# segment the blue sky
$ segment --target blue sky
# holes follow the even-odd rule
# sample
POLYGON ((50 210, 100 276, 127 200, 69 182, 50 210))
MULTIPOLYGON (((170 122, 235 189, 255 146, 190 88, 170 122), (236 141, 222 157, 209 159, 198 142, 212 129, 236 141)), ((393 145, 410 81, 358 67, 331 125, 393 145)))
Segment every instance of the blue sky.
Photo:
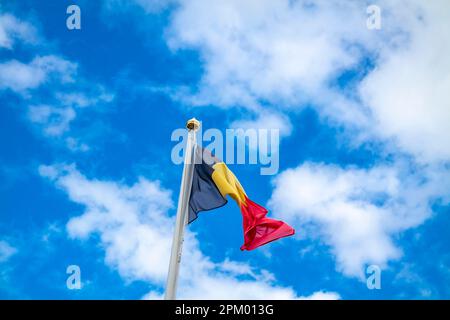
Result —
POLYGON ((450 85, 448 2, 444 1, 379 1, 382 29, 367 29, 367 1, 344 4, 337 1, 310 3, 306 1, 226 1, 214 4, 201 0, 173 0, 31 1, 1 1, 0 12, 0 299, 127 299, 160 298, 163 292, 182 167, 171 162, 171 133, 192 116, 202 120, 203 127, 223 130, 234 127, 280 129, 280 171, 274 176, 260 175, 260 165, 229 165, 252 199, 269 208, 271 217, 282 219, 296 228, 296 237, 286 238, 249 253, 238 250, 243 241, 240 211, 233 203, 212 212, 205 213, 188 228, 179 292, 185 298, 235 298, 448 299, 450 295, 449 216, 450 107, 447 96, 450 85), (81 270, 82 289, 70 291, 66 286, 66 267, 77 264, 81 270), (66 29, 66 8, 75 2, 81 9, 81 30, 66 29), (370 264, 381 267, 381 290, 367 289, 365 270, 370 264))

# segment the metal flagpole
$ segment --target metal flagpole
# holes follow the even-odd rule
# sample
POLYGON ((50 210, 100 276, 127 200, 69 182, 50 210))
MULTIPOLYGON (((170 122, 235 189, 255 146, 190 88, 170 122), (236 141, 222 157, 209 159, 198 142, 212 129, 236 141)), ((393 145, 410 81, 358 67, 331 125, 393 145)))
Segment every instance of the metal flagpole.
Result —
POLYGON ((186 126, 188 130, 188 137, 184 162, 183 172, 178 203, 176 221, 171 252, 169 268, 166 287, 165 298, 167 300, 172 300, 176 299, 176 292, 178 276, 182 252, 182 247, 184 239, 184 230, 188 220, 188 207, 191 190, 195 157, 194 153, 196 140, 195 134, 201 123, 193 117, 187 122, 186 126))

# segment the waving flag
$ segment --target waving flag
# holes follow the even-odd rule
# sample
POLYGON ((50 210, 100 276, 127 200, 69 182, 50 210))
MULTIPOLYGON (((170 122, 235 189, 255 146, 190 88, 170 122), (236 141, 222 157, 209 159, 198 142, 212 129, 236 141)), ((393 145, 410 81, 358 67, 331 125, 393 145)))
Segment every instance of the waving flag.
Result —
POLYGON ((239 181, 229 169, 224 162, 213 156, 208 150, 195 145, 195 163, 192 181, 192 185, 189 203, 189 211, 188 222, 190 223, 196 219, 199 212, 210 210, 223 206, 227 203, 227 195, 234 199, 240 208, 243 217, 244 243, 241 247, 241 250, 251 250, 270 242, 283 237, 289 236, 294 234, 295 230, 284 222, 266 217, 268 210, 249 199, 239 181))

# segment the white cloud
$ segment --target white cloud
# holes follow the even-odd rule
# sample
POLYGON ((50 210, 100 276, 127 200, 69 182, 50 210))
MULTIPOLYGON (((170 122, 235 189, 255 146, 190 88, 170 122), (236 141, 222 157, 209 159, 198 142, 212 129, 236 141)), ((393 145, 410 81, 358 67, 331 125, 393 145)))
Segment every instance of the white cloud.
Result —
POLYGON ((33 67, 15 60, 11 60, 4 63, 0 64, 0 88, 3 89, 7 88, 12 90, 18 92, 24 91, 26 89, 35 88, 39 86, 45 79, 46 75, 44 71, 38 68, 33 67))
POLYGON ((0 64, 0 89, 8 89, 21 94, 27 93, 27 90, 35 89, 43 84, 50 79, 53 78, 64 83, 73 82, 77 69, 77 65, 60 57, 53 55, 48 55, 46 56, 37 56, 28 64, 15 60, 10 60, 0 64))
POLYGON ((393 167, 379 166, 370 169, 342 168, 330 165, 307 163, 296 168, 284 171, 274 180, 274 190, 269 203, 273 211, 296 226, 299 235, 305 234, 310 237, 318 236, 331 246, 339 269, 347 275, 363 278, 366 264, 376 264, 383 267, 391 260, 399 258, 402 253, 393 240, 394 236, 405 230, 419 225, 432 214, 431 205, 438 199, 448 203, 447 191, 450 186, 450 173, 444 169, 432 168, 424 168, 425 175, 413 174, 402 172, 404 168, 399 164, 393 167))
POLYGON ((238 120, 234 121, 231 125, 232 128, 253 129, 278 129, 281 136, 285 136, 290 135, 292 129, 292 125, 288 117, 278 114, 265 112, 267 113, 260 113, 255 119, 251 120, 238 120))
POLYGON ((80 140, 73 137, 67 137, 65 141, 67 146, 72 152, 76 152, 80 151, 82 152, 86 152, 90 150, 90 148, 87 144, 80 141, 80 140))
POLYGON ((103 87, 99 86, 98 88, 95 88, 91 94, 83 92, 58 93, 57 92, 56 97, 63 105, 73 107, 80 108, 84 108, 102 103, 106 103, 110 102, 114 100, 114 95, 111 93, 106 91, 103 87))
POLYGON ((318 291, 307 297, 302 297, 299 299, 304 300, 339 300, 340 298, 340 296, 336 293, 332 292, 328 292, 318 291))
POLYGON ((35 106, 30 106, 28 114, 30 120, 35 123, 41 125, 45 134, 51 136, 59 136, 68 131, 70 123, 76 118, 76 114, 73 108, 69 107, 63 108, 59 108, 47 105, 39 105, 35 106))
MULTIPOLYGON (((56 185, 66 191, 71 200, 86 207, 84 213, 69 220, 67 230, 69 236, 75 239, 85 239, 94 234, 98 234, 102 246, 105 250, 105 263, 118 271, 121 276, 129 281, 145 280, 161 289, 151 292, 144 298, 161 298, 167 271, 172 238, 173 218, 167 214, 173 206, 170 192, 162 188, 159 183, 141 178, 134 185, 130 186, 111 181, 102 181, 86 178, 72 166, 41 166, 39 170, 41 175, 54 181, 56 185)), ((183 261, 180 277, 180 298, 237 299, 247 298, 260 299, 325 298, 340 298, 336 293, 317 292, 310 297, 298 297, 293 289, 274 284, 274 277, 267 271, 256 271, 248 264, 226 260, 221 263, 214 263, 200 251, 196 236, 187 229, 183 252, 183 261)))
POLYGON ((175 50, 179 48, 194 48, 199 50, 203 57, 205 71, 194 101, 199 104, 211 103, 223 106, 242 106, 254 108, 262 101, 266 101, 283 106, 290 106, 310 100, 316 93, 324 94, 328 82, 341 71, 355 65, 359 60, 361 52, 350 46, 355 42, 372 37, 365 27, 365 7, 362 3, 335 1, 324 1, 313 3, 309 1, 278 1, 262 0, 245 2, 234 0, 211 3, 205 0, 180 0, 180 5, 174 14, 172 23, 168 31, 168 44, 175 50))
MULTIPOLYGON (((92 93, 75 92, 67 93, 55 92, 56 99, 52 104, 28 105, 28 119, 33 123, 41 127, 44 134, 51 137, 60 137, 70 132, 70 126, 72 122, 76 120, 77 116, 82 112, 84 108, 96 106, 110 102, 114 99, 114 95, 107 93, 102 87, 91 89, 92 93)), ((78 139, 69 136, 65 140, 66 146, 72 151, 76 152, 78 151, 85 152, 89 150, 89 146, 78 139)))
POLYGON ((133 279, 141 279, 161 284, 164 280, 171 242, 168 236, 172 221, 165 213, 172 205, 170 192, 161 188, 156 182, 152 182, 142 179, 133 186, 129 187, 112 182, 89 180, 71 167, 62 168, 41 166, 40 171, 41 175, 54 179, 58 186, 64 189, 68 194, 71 200, 86 206, 86 210, 83 215, 73 218, 67 223, 67 230, 70 237, 83 239, 94 233, 99 233, 106 252, 105 260, 107 264, 118 270, 124 278, 133 279))
POLYGON ((16 40, 22 41, 26 43, 35 43, 37 40, 37 33, 34 27, 28 23, 19 20, 15 17, 9 14, 0 14, 0 48, 12 49, 16 40))
POLYGON ((439 292, 436 287, 436 286, 429 282, 427 278, 417 272, 418 269, 417 266, 411 263, 403 263, 401 268, 393 280, 393 284, 398 285, 407 285, 409 288, 408 292, 401 292, 397 298, 400 299, 407 299, 407 297, 413 297, 413 299, 421 300, 426 299, 442 299, 446 297, 440 297, 439 292))
POLYGON ((369 106, 374 116, 373 124, 376 135, 388 139, 392 138, 401 149, 416 156, 421 162, 450 161, 450 115, 450 101, 448 97, 450 90, 450 40, 449 34, 450 26, 450 3, 446 1, 427 1, 420 4, 420 15, 406 26, 409 32, 409 41, 403 46, 394 49, 390 48, 381 51, 381 56, 375 69, 369 73, 359 87, 360 93, 364 103, 369 106))
POLYGON ((3 240, 0 240, 0 263, 5 262, 12 256, 17 252, 17 249, 13 247, 7 242, 3 240))
MULTIPOLYGON (((26 105, 25 111, 30 122, 40 129, 45 136, 50 137, 65 144, 68 149, 74 152, 85 152, 91 149, 87 143, 73 136, 72 123, 78 118, 85 108, 95 106, 99 108, 114 101, 114 95, 99 84, 93 83, 79 75, 77 63, 66 59, 56 54, 38 55, 42 48, 47 52, 51 50, 43 45, 32 53, 34 57, 31 61, 25 62, 14 59, 0 62, 0 90, 10 90, 22 97, 22 104, 26 105)), ((14 51, 13 42, 29 42, 40 37, 30 23, 21 21, 10 14, 0 15, 0 46, 3 45, 14 51)))

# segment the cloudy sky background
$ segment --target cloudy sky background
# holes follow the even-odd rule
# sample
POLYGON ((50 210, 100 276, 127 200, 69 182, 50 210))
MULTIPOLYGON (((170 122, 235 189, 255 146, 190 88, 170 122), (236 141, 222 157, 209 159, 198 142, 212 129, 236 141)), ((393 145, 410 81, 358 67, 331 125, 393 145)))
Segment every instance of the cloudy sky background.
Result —
POLYGON ((297 229, 296 235, 251 252, 241 252, 242 232, 240 212, 233 204, 203 215, 187 230, 178 296, 185 298, 316 298, 345 299, 450 298, 450 241, 447 230, 450 224, 450 99, 450 4, 447 0, 362 1, 279 1, 133 0, 75 1, 81 8, 82 30, 66 29, 66 9, 73 1, 0 1, 0 298, 134 299, 161 298, 164 290, 181 169, 170 160, 171 133, 193 115, 203 121, 204 128, 275 128, 281 131, 280 172, 273 176, 261 176, 259 165, 230 165, 253 200, 269 207, 271 216, 285 220, 297 229), (367 290, 366 267, 373 264, 382 268, 381 290, 367 290), (66 289, 66 267, 73 264, 81 267, 82 289, 66 289), (367 6, 376 3, 382 10, 381 30, 367 29, 367 6))

